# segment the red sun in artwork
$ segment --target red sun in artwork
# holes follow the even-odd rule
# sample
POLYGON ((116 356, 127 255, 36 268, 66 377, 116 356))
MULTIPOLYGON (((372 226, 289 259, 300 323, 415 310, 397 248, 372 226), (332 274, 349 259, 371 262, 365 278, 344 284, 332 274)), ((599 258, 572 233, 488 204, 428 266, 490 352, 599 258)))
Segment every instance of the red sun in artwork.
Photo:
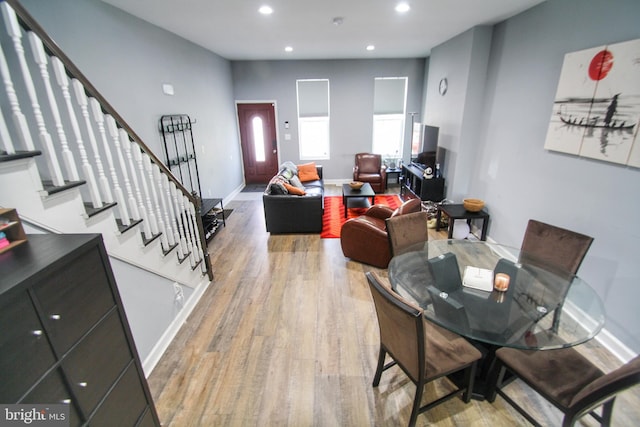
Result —
POLYGON ((613 67, 613 56, 611 52, 605 49, 599 52, 593 57, 589 66, 589 77, 593 80, 601 80, 605 78, 613 67))

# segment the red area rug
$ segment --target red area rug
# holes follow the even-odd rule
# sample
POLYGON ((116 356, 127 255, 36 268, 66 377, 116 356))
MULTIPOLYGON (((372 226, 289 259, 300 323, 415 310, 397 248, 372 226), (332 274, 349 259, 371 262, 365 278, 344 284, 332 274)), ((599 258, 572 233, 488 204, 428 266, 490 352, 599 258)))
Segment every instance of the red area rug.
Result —
MULTIPOLYGON (((342 202, 342 196, 326 196, 324 200, 323 228, 321 234, 321 238, 339 238, 342 226, 347 219, 357 217, 363 214, 367 210, 364 208, 353 208, 348 210, 348 217, 344 218, 344 206, 342 202)), ((401 201, 398 195, 376 195, 375 200, 375 204, 385 205, 393 209, 400 207, 401 201)))

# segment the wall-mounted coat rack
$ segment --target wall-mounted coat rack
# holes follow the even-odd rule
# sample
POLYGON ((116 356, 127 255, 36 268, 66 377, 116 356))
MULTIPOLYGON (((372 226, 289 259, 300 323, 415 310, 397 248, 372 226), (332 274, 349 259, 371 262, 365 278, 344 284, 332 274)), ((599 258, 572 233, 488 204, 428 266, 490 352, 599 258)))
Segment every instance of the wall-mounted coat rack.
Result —
POLYGON ((166 163, 167 166, 172 172, 190 192, 202 200, 201 190, 195 148, 192 130, 192 125, 196 122, 187 115, 179 114, 181 115, 163 115, 160 120, 160 126, 163 138, 166 163))

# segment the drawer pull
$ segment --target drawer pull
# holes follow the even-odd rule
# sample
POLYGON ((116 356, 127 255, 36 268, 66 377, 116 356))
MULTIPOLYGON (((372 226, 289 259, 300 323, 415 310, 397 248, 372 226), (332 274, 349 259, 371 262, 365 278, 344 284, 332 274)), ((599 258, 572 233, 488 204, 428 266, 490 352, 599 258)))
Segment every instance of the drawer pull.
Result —
POLYGON ((41 330, 33 330, 32 333, 34 336, 41 336, 43 333, 43 331, 41 330))
POLYGON ((54 314, 49 317, 53 320, 60 320, 61 316, 58 314, 54 314))
POLYGON ((87 385, 87 382, 80 382, 79 381, 78 386, 83 388, 87 387, 88 383, 87 385))

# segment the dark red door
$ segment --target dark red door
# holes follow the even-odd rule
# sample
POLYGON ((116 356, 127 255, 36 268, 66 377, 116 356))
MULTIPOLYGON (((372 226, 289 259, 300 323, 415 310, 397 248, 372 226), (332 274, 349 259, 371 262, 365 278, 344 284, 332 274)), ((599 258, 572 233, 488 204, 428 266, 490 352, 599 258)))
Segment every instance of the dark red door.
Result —
POLYGON ((244 168, 245 183, 266 183, 278 172, 278 163, 274 105, 270 103, 258 103, 254 104, 237 104, 239 125, 244 168))

